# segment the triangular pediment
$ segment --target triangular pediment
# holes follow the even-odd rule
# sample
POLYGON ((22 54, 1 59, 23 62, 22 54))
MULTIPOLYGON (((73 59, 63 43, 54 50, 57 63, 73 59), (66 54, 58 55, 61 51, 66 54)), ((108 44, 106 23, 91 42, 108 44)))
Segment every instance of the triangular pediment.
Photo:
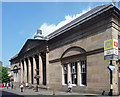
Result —
POLYGON ((19 54, 21 54, 30 50, 38 46, 42 43, 45 43, 46 40, 42 40, 34 39, 28 39, 20 51, 19 54))

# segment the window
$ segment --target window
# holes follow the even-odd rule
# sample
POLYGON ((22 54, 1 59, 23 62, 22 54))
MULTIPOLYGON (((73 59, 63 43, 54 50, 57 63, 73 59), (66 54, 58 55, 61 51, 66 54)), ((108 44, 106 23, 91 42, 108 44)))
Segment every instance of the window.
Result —
POLYGON ((64 84, 67 84, 67 64, 64 64, 63 67, 63 78, 64 76, 63 80, 64 78, 64 84))
POLYGON ((71 80, 72 84, 77 84, 77 62, 74 62, 70 64, 71 72, 71 80))
POLYGON ((81 85, 86 85, 86 60, 79 62, 81 63, 80 65, 81 71, 81 75, 80 73, 81 77, 81 85))

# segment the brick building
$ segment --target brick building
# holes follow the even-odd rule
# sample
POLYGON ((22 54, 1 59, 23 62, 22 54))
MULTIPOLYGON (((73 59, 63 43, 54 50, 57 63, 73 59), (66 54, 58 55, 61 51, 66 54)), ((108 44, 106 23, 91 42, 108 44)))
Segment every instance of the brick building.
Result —
MULTIPOLYGON (((55 88, 61 90, 66 90, 68 81, 72 81, 71 82, 73 86, 73 91, 85 92, 100 93, 103 91, 109 92, 110 86, 110 73, 106 66, 110 63, 108 61, 104 61, 104 41, 110 39, 115 39, 119 40, 120 39, 119 34, 120 36, 120 10, 113 5, 111 4, 107 4, 105 5, 101 5, 91 10, 79 17, 62 27, 45 37, 38 36, 42 32, 38 32, 34 39, 28 39, 21 50, 20 51, 17 55, 10 59, 11 65, 12 74, 14 77, 14 82, 17 83, 27 82, 32 85, 35 85, 36 83, 41 87, 51 88, 55 88), (34 77, 35 73, 36 74, 40 75, 41 78, 37 80, 34 77)), ((112 61, 113 65, 115 65, 115 69, 113 72, 113 91, 114 95, 118 95, 119 94, 119 90, 118 88, 119 84, 118 79, 118 73, 119 61, 112 61)))

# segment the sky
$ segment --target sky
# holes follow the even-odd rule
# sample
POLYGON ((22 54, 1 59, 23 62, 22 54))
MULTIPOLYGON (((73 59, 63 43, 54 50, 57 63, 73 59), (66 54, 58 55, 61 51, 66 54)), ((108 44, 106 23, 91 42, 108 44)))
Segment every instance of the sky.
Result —
POLYGON ((45 36, 69 22, 88 11, 95 7, 99 5, 109 3, 107 2, 2 2, 2 38, 0 37, 2 40, 2 57, 0 57, 0 61, 1 59, 3 63, 3 66, 7 66, 10 65, 9 59, 19 53, 19 51, 20 51, 27 40, 33 38, 33 35, 36 33, 37 29, 41 29, 44 36, 45 36))

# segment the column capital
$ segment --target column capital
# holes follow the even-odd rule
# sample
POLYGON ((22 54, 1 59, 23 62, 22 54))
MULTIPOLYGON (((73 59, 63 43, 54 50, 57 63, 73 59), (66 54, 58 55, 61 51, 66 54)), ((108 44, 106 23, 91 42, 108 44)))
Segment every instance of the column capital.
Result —
POLYGON ((24 59, 21 60, 24 61, 25 61, 25 57, 24 59))
POLYGON ((22 60, 25 61, 26 57, 25 59, 22 60))
POLYGON ((35 58, 35 55, 30 56, 33 58, 35 58))
POLYGON ((19 62, 21 65, 22 61, 22 60, 20 60, 19 62))
POLYGON ((28 60, 30 60, 30 57, 27 57, 28 60))
POLYGON ((38 54, 40 57, 42 55, 40 51, 38 54))

